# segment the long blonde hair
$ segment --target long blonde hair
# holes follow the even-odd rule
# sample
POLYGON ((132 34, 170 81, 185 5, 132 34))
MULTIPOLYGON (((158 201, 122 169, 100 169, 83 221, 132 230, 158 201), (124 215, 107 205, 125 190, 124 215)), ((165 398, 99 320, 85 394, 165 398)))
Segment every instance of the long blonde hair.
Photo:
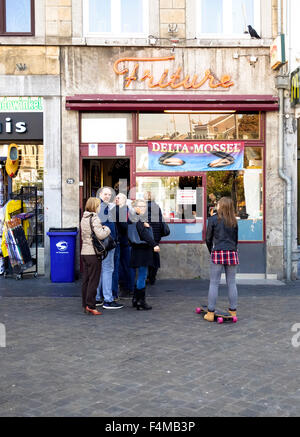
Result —
POLYGON ((222 197, 218 202, 218 207, 217 212, 218 216, 218 220, 223 220, 225 224, 225 226, 232 228, 237 226, 237 222, 235 214, 234 205, 232 199, 228 197, 222 197))

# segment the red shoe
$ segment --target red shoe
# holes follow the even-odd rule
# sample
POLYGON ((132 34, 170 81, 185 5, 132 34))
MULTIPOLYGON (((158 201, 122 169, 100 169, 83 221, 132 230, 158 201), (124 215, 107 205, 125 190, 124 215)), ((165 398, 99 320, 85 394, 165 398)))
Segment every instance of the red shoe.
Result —
POLYGON ((87 306, 86 307, 86 312, 87 314, 98 315, 102 315, 102 313, 95 309, 92 309, 87 306))

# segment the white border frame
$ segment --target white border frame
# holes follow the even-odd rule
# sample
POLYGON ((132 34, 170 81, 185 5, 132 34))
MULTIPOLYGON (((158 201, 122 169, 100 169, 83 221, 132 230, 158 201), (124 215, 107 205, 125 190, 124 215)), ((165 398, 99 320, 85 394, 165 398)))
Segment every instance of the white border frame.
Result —
POLYGON ((83 36, 86 37, 113 38, 147 38, 149 34, 149 0, 143 0, 143 26, 144 32, 140 33, 124 33, 120 31, 121 27, 121 0, 111 0, 111 9, 118 12, 116 14, 112 14, 111 20, 111 24, 112 32, 89 32, 89 0, 82 0, 83 16, 83 36))
MULTIPOLYGON (((201 33, 200 25, 201 21, 202 5, 202 0, 196 0, 196 35, 198 39, 249 39, 249 33, 243 33, 239 34, 235 33, 231 33, 232 23, 232 13, 231 15, 232 7, 232 0, 223 0, 223 3, 226 2, 228 7, 223 10, 223 23, 224 33, 201 33)), ((261 0, 254 0, 254 23, 252 24, 259 35, 261 31, 261 0)), ((250 22, 246 24, 251 24, 250 22)))

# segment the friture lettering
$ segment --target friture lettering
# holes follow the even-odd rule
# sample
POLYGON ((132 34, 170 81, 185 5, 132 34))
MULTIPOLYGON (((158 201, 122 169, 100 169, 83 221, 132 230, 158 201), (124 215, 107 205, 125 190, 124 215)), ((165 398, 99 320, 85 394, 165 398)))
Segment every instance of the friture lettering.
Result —
POLYGON ((210 88, 215 89, 220 87, 223 88, 228 88, 234 85, 234 83, 229 75, 223 75, 220 80, 215 78, 209 69, 205 70, 203 77, 199 78, 197 73, 191 79, 190 75, 186 75, 181 81, 182 68, 180 66, 173 74, 169 75, 169 70, 166 69, 158 81, 156 81, 149 69, 144 70, 140 77, 138 73, 140 62, 156 62, 171 61, 175 60, 175 56, 168 56, 170 57, 152 58, 135 58, 127 57, 118 59, 114 64, 114 70, 117 75, 127 75, 125 78, 125 87, 128 88, 133 81, 147 81, 148 88, 155 88, 157 87, 163 89, 169 87, 176 89, 182 87, 187 90, 200 89, 207 81, 210 88), (136 62, 131 72, 130 73, 128 68, 119 69, 119 63, 126 62, 136 62))

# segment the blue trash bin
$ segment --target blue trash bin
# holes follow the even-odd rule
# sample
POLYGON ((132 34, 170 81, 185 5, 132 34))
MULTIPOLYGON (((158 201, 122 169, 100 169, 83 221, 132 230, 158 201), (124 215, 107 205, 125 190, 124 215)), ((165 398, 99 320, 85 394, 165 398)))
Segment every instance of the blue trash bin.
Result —
POLYGON ((75 263, 76 243, 76 239, 78 232, 78 228, 50 228, 47 234, 50 238, 50 256, 51 270, 50 277, 52 282, 74 282, 75 276, 75 263))

